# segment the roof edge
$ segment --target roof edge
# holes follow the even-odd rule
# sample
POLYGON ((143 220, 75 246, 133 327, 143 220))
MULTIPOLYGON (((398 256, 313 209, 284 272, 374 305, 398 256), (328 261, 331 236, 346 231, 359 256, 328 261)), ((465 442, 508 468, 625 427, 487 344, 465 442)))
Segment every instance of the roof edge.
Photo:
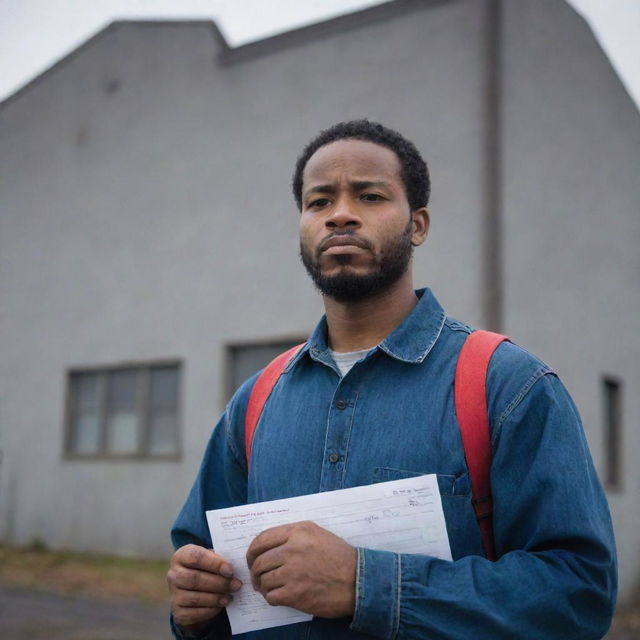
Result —
POLYGON ((146 26, 154 27, 159 25, 178 26, 207 26, 211 29, 213 38, 219 48, 218 55, 223 56, 230 48, 223 34, 214 20, 170 20, 158 19, 154 20, 122 19, 116 19, 100 29, 81 44, 70 52, 54 62, 10 95, 0 102, 0 110, 36 86, 47 76, 58 68, 65 65, 117 29, 127 25, 146 26))
POLYGON ((319 39, 323 37, 351 31, 360 28, 364 25, 373 24, 413 11, 455 2, 459 0, 390 0, 383 3, 293 29, 233 48, 222 49, 219 55, 219 60, 222 65, 230 65, 254 59, 319 39))
POLYGON ((218 46, 217 60, 222 67, 254 59, 333 34, 351 31, 361 27, 365 24, 373 24, 412 11, 454 2, 459 0, 390 0, 383 3, 283 32, 242 45, 234 48, 230 46, 215 20, 172 20, 156 19, 150 20, 128 19, 117 19, 98 31, 75 49, 56 61, 2 101, 0 101, 0 110, 20 97, 39 83, 53 71, 69 62, 115 30, 125 25, 154 26, 163 25, 176 26, 205 25, 210 27, 214 41, 218 46))

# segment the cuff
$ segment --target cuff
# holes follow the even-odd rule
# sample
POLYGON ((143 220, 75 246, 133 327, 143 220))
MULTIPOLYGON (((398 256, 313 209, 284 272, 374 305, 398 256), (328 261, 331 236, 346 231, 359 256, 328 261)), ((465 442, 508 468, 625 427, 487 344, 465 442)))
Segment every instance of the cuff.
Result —
POLYGON ((184 627, 176 624, 171 614, 170 620, 170 624, 173 635, 176 640, 225 640, 231 637, 231 633, 226 611, 222 611, 211 623, 211 625, 202 630, 197 634, 184 627))
POLYGON ((401 583, 401 556, 392 552, 358 548, 358 561, 356 579, 356 603, 354 616, 350 626, 352 630, 368 634, 378 638, 389 639, 395 638, 399 628, 401 583))

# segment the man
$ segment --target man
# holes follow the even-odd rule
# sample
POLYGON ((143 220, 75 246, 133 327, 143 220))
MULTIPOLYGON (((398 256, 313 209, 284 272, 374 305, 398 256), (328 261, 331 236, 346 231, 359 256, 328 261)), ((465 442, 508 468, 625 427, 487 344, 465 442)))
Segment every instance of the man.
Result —
POLYGON ((246 638, 304 638, 579 639, 601 638, 610 624, 616 589, 615 550, 608 507, 594 471, 576 409, 557 377, 544 363, 513 344, 503 342, 494 353, 487 374, 487 401, 493 452, 491 471, 497 563, 486 560, 471 501, 469 479, 453 404, 453 378, 460 348, 472 329, 446 316, 429 290, 413 290, 411 251, 427 238, 429 180, 426 166, 415 146, 393 130, 365 120, 336 124, 309 143, 297 163, 292 189, 300 211, 300 249, 303 263, 323 296, 326 315, 280 378, 264 408, 254 440, 249 471, 244 448, 245 409, 256 375, 239 388, 213 433, 194 486, 173 528, 176 548, 169 573, 174 631, 177 638, 225 638, 230 634, 224 609, 240 586, 229 563, 212 550, 204 510, 357 486, 429 473, 437 474, 454 562, 425 556, 358 549, 311 522, 267 529, 252 542, 247 555, 254 587, 273 605, 287 605, 314 615, 313 621, 246 634, 246 638))

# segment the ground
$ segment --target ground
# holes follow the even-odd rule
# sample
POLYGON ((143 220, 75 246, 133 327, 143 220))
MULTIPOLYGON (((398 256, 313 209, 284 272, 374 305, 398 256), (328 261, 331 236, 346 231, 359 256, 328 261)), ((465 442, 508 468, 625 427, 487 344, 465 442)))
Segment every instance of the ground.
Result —
POLYGON ((135 599, 67 596, 33 589, 0 587, 0 619, 2 623, 2 638, 8 640, 169 640, 171 636, 168 626, 168 607, 164 604, 145 603, 135 599))
MULTIPOLYGON (((36 545, 28 550, 0 546, 0 616, 3 640, 169 640, 167 591, 165 578, 168 561, 131 559, 66 552, 53 552, 36 545)), ((613 627, 605 640, 640 640, 640 593, 630 604, 617 612, 613 627)))
POLYGON ((1 638, 7 640, 169 640, 168 620, 169 610, 165 577, 168 560, 142 560, 63 552, 51 552, 37 545, 29 549, 18 549, 0 546, 0 619, 2 623, 1 638))
POLYGON ((49 550, 37 544, 31 547, 18 549, 0 545, 0 586, 43 590, 63 595, 76 595, 101 598, 133 598, 148 602, 160 603, 167 600, 166 574, 168 563, 166 559, 147 560, 49 550))
POLYGON ((640 640, 640 593, 638 593, 625 607, 618 607, 611 630, 606 637, 607 640, 640 640))

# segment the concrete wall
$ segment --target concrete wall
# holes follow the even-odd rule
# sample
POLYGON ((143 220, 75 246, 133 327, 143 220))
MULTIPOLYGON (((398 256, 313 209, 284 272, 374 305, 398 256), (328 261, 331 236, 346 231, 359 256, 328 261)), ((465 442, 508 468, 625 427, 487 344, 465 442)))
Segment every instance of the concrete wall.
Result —
POLYGON ((338 120, 367 116, 399 129, 415 141, 433 167, 433 236, 417 257, 417 285, 432 284, 452 313, 481 324, 479 245, 483 180, 483 71, 482 2, 415 3, 410 11, 316 38, 310 29, 307 40, 221 65, 214 30, 207 24, 116 24, 0 108, 0 261, 2 366, 0 514, 4 538, 22 544, 38 537, 51 546, 151 554, 168 553, 168 529, 193 479, 206 441, 223 403, 224 345, 229 342, 306 335, 317 322, 322 307, 297 259, 297 215, 288 187, 294 160, 309 136, 338 120), (67 368, 179 357, 183 363, 182 459, 178 462, 126 462, 64 461, 63 452, 65 373, 67 368))
POLYGON ((623 382, 623 481, 621 490, 608 492, 619 548, 622 596, 629 592, 639 573, 640 479, 636 462, 640 433, 637 429, 640 399, 635 391, 640 374, 640 161, 640 116, 584 22, 561 0, 521 0, 516 3, 504 2, 503 151, 503 184, 505 308, 505 331, 543 357, 559 372, 581 411, 594 459, 601 475, 605 464, 603 375, 614 375, 623 382))

